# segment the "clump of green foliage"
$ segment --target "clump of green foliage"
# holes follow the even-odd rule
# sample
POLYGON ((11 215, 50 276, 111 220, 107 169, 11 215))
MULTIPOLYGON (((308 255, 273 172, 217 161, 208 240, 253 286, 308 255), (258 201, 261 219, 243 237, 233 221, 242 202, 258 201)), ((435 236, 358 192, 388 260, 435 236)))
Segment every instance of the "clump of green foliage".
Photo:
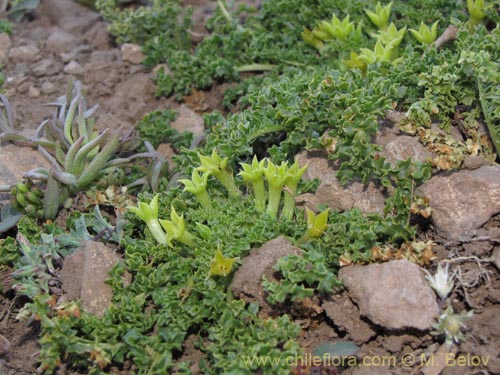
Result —
POLYGON ((5 33, 9 35, 12 35, 13 30, 13 26, 12 23, 5 19, 0 19, 0 33, 5 33))

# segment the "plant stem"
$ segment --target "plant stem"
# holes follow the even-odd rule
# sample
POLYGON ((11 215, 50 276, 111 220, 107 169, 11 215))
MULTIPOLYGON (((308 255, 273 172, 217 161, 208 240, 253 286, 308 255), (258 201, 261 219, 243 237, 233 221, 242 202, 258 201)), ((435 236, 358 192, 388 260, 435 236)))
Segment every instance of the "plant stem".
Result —
POLYGON ((266 198, 264 182, 262 178, 259 178, 259 179, 253 182, 252 184, 255 198, 255 202, 256 208, 258 212, 265 212, 266 198))
POLYGON ((187 231, 184 231, 184 232, 180 238, 178 238, 179 241, 191 247, 195 247, 196 243, 196 237, 187 231))
POLYGON ((211 207, 211 200, 205 188, 203 191, 197 194, 195 194, 198 200, 202 206, 205 210, 209 210, 211 207))
POLYGON ((284 196, 284 204, 281 216, 287 219, 291 219, 292 218, 295 206, 295 198, 297 190, 297 184, 293 185, 287 186, 287 189, 285 189, 284 196))
POLYGON ((225 171, 221 171, 223 172, 216 174, 218 175, 214 175, 222 184, 226 189, 228 192, 230 197, 240 197, 241 193, 237 186, 236 186, 232 175, 225 171))
POLYGON ((275 218, 277 217, 278 210, 281 197, 281 186, 275 186, 273 187, 270 183, 269 186, 269 197, 267 209, 267 213, 271 216, 275 218))
POLYGON ((152 219, 147 222, 147 224, 148 228, 153 236, 157 242, 161 244, 165 244, 167 243, 167 239, 165 233, 157 219, 152 219))

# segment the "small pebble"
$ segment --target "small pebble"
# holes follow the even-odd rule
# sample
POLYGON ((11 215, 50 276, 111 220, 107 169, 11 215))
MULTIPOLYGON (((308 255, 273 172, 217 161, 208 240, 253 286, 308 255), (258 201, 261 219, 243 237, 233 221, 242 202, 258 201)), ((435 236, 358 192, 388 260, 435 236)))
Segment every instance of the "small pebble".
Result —
POLYGON ((73 60, 72 59, 64 68, 64 72, 67 74, 76 75, 80 75, 84 74, 84 68, 77 62, 73 60))
POLYGON ((30 86, 28 92, 28 96, 31 98, 38 98, 40 95, 40 90, 37 88, 33 86, 30 86))
POLYGON ((46 81, 42 83, 41 90, 42 93, 49 95, 54 93, 56 89, 55 85, 48 81, 46 81))

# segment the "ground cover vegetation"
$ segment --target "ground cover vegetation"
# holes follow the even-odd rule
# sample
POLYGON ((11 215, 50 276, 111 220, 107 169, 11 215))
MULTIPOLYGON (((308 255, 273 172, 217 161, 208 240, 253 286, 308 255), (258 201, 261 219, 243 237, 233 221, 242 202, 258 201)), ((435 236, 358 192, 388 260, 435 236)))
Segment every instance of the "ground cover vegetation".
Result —
MULTIPOLYGON (((8 100, 2 95, 1 140, 40 149, 52 166, 33 170, 18 185, 3 187, 13 198, 1 211, 1 263, 14 269, 17 293, 30 299, 20 315, 41 325, 40 372, 51 373, 63 362, 93 374, 106 374, 110 366, 131 361, 137 374, 192 373, 187 364, 179 360, 187 337, 194 334, 196 348, 206 355, 199 368, 205 374, 289 374, 287 363, 244 363, 240 356, 296 356, 302 351, 295 340, 301 328, 285 313, 272 317, 261 316, 258 303, 247 304, 230 293, 231 276, 251 250, 282 234, 304 250, 304 255, 283 257, 276 266, 282 280, 263 282, 270 303, 280 307, 295 299, 336 292, 342 286, 336 276, 339 267, 400 257, 427 266, 431 255, 424 243, 415 240, 417 217, 428 217, 424 199, 414 193, 417 186, 431 177, 433 171, 458 169, 466 156, 479 155, 494 161, 500 151, 500 39, 498 2, 440 0, 381 3, 366 0, 264 1, 259 9, 218 1, 217 9, 206 25, 210 33, 194 43, 190 34, 192 10, 173 0, 153 0, 146 6, 123 8, 116 0, 96 0, 95 6, 109 22, 109 30, 119 43, 132 42, 142 45, 148 69, 165 62, 171 70, 159 69, 156 78, 157 95, 181 99, 195 89, 207 89, 217 82, 236 82, 225 93, 226 116, 216 111, 205 116, 206 133, 200 141, 170 128, 176 112, 169 110, 150 113, 136 125, 140 137, 115 131, 94 132, 93 110, 87 108, 79 83, 70 85, 67 95, 56 100, 54 118, 43 123, 31 139, 17 133, 8 100), (76 301, 56 305, 50 286, 63 259, 87 240, 97 238, 118 247, 124 259, 113 268, 109 281, 115 295, 103 318, 84 313, 76 301), (343 183, 373 181, 388 191, 383 214, 365 214, 356 209, 339 213, 320 206, 317 213, 308 210, 306 215, 295 207, 294 196, 316 189, 318 181, 304 181, 295 157, 301 150, 323 148, 338 165, 337 178, 343 183), (399 126, 435 150, 436 158, 426 163, 407 160, 389 163, 374 142, 382 118, 390 109, 408 114, 399 126), (119 216, 111 220, 92 204, 67 218, 67 231, 51 221, 81 193, 93 197, 105 190, 107 195, 101 206, 118 208, 119 216), (178 150, 174 170, 168 173, 165 160, 153 149, 163 140, 171 140, 178 150), (449 136, 450 125, 457 113, 463 120, 466 139, 461 142, 449 136), (125 283, 124 274, 133 276, 125 283), (489 131, 481 132, 483 122, 489 131)), ((446 269, 428 277, 443 302, 437 337, 450 345, 463 339, 459 329, 465 318, 443 304, 453 285, 446 269)), ((10 31, 8 24, 1 23, 0 30, 10 31)))

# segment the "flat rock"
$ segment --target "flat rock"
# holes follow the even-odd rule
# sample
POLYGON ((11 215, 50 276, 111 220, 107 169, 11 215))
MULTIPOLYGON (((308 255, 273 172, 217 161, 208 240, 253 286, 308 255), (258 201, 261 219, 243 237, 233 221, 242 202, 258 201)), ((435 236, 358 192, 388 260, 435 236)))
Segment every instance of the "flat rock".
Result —
POLYGON ((405 260, 396 260, 381 264, 373 264, 365 266, 351 266, 340 269, 339 277, 351 294, 352 298, 357 304, 362 315, 366 317, 371 321, 389 330, 416 329, 425 331, 430 329, 438 317, 439 309, 435 294, 426 280, 419 266, 405 260))
POLYGON ((385 197, 382 190, 377 187, 371 182, 366 185, 358 182, 351 182, 343 187, 335 176, 336 171, 331 161, 327 160, 325 152, 304 152, 297 155, 297 161, 300 166, 309 165, 303 177, 307 180, 318 178, 322 181, 317 190, 315 195, 319 204, 327 204, 330 208, 341 211, 346 211, 354 208, 358 208, 364 213, 383 213, 385 202, 385 197))
POLYGON ((123 58, 123 60, 132 64, 140 64, 144 60, 145 56, 142 52, 141 48, 139 45, 131 43, 126 43, 121 46, 122 60, 123 58))
POLYGON ((0 145, 0 185, 4 184, 11 185, 19 182, 22 178, 23 174, 37 167, 49 167, 50 165, 46 159, 37 151, 28 147, 21 147, 11 144, 4 145, 0 145))
POLYGON ((265 298, 265 293, 261 284, 262 277, 265 276, 269 280, 275 280, 273 267, 280 258, 291 255, 302 255, 302 250, 294 246, 284 237, 280 236, 266 243, 259 248, 252 251, 250 255, 244 258, 241 265, 235 273, 230 288, 235 296, 244 300, 249 303, 257 301, 261 308, 268 309, 268 304, 265 298))
POLYGON ((203 134, 204 130, 204 122, 202 117, 197 113, 185 105, 181 105, 178 110, 178 115, 175 121, 172 122, 171 127, 181 132, 185 131, 189 131, 195 135, 199 135, 203 134))
POLYGON ((498 246, 493 249, 491 258, 498 270, 500 271, 500 246, 498 246))
POLYGON ((57 54, 66 53, 74 49, 75 46, 79 44, 79 40, 73 35, 61 29, 57 29, 50 34, 46 42, 45 49, 50 52, 57 54))
POLYGON ((49 76, 54 75, 61 72, 62 70, 62 64, 52 59, 47 58, 42 60, 34 65, 32 72, 36 77, 49 76))
POLYGON ((432 211, 431 219, 438 233, 451 240, 458 240, 467 239, 493 216, 500 213, 500 165, 484 166, 474 170, 462 170, 449 174, 441 174, 432 178, 417 189, 417 193, 427 197, 432 211))
POLYGON ((35 61, 38 57, 40 52, 39 48, 34 45, 25 45, 27 46, 12 47, 9 52, 9 60, 15 64, 25 62, 31 62, 35 61))
POLYGON ((0 64, 4 64, 6 62, 12 43, 10 38, 8 34, 6 33, 0 33, 0 64))
POLYGON ((394 164, 398 161, 405 160, 409 158, 416 162, 424 162, 428 159, 432 159, 433 154, 422 145, 416 137, 406 136, 398 136, 388 142, 384 147, 382 153, 388 161, 394 164))
POLYGON ((324 302, 321 307, 323 308, 326 314, 341 331, 348 333, 350 338, 357 344, 362 344, 368 341, 377 334, 370 324, 361 319, 359 309, 354 304, 348 296, 344 294, 343 296, 339 298, 335 297, 335 300, 324 302))
POLYGON ((110 304, 113 295, 111 286, 105 282, 109 277, 109 272, 116 263, 120 261, 120 257, 113 251, 100 242, 86 241, 85 246, 81 248, 65 259, 61 272, 62 288, 68 300, 82 299, 82 309, 86 312, 101 317, 110 304))

